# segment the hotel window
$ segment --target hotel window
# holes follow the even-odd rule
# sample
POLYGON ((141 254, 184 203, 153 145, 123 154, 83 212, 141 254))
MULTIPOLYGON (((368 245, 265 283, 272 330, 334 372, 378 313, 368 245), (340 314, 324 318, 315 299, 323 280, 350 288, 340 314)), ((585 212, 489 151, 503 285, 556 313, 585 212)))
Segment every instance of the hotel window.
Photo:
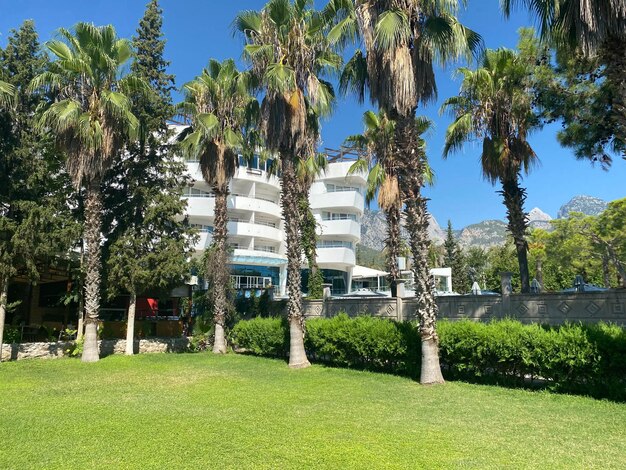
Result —
POLYGON ((183 197, 214 197, 213 193, 200 190, 195 188, 189 187, 187 188, 186 188, 183 194, 183 197))
POLYGON ((189 225, 193 228, 196 228, 199 232, 204 233, 213 233, 213 227, 208 225, 198 224, 191 224, 189 225))
POLYGON ((346 248, 353 249, 353 245, 352 242, 336 240, 321 240, 317 242, 317 248, 346 248))
POLYGON ((352 220, 356 222, 358 217, 354 214, 345 213, 341 213, 323 212, 322 215, 322 220, 326 221, 335 220, 352 220))
POLYGON ((328 192, 342 192, 353 191, 359 193, 360 193, 360 188, 351 186, 332 184, 334 183, 329 183, 326 185, 327 191, 328 192))

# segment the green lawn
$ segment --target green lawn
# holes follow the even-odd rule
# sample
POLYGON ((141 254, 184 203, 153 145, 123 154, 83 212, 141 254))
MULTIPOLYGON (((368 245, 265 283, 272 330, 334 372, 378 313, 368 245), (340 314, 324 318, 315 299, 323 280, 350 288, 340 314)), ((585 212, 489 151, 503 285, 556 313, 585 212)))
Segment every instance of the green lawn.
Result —
POLYGON ((147 355, 130 358, 119 356, 106 358, 95 364, 83 364, 74 359, 26 361, 0 364, 0 469, 138 468, 142 469, 181 468, 504 468, 623 468, 626 464, 626 405, 584 398, 456 383, 438 387, 422 387, 409 379, 379 374, 314 366, 308 370, 290 371, 282 361, 235 355, 216 357, 209 354, 188 355, 147 355))

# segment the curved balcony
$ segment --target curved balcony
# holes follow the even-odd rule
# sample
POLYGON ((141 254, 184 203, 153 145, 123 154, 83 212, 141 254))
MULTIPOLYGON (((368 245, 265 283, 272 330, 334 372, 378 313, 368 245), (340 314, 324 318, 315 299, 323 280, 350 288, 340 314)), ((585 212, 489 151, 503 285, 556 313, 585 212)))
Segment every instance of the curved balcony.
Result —
MULTIPOLYGON (((266 214, 278 219, 280 219, 282 214, 280 206, 274 202, 242 196, 234 196, 232 195, 228 197, 228 209, 233 209, 266 214)), ((215 199, 212 197, 187 197, 188 202, 187 213, 190 217, 213 217, 215 206, 215 199)))
POLYGON ((342 237, 347 237, 351 239, 351 241, 360 241, 361 225, 353 220, 323 220, 317 230, 319 236, 332 236, 335 238, 339 236, 342 237))
POLYGON ((233 262, 241 264, 263 265, 270 266, 280 266, 286 264, 287 260, 285 256, 280 254, 255 250, 243 249, 235 249, 232 254, 233 262))
POLYGON ((275 176, 268 176, 266 171, 244 167, 239 167, 235 174, 235 179, 250 181, 264 184, 269 185, 277 189, 281 188, 280 187, 280 180, 275 176))
POLYGON ((356 209, 362 216, 364 209, 364 197, 356 191, 342 191, 338 192, 334 192, 318 194, 312 194, 310 198, 311 206, 312 209, 331 209, 336 210, 345 209, 349 211, 356 209))
POLYGON ((356 257, 354 252, 352 249, 341 247, 337 247, 335 248, 317 248, 317 260, 319 265, 323 268, 337 266, 343 267, 348 266, 356 266, 356 257))
MULTIPOLYGON (((234 178, 241 180, 251 181, 268 185, 278 189, 280 188, 280 179, 275 176, 271 176, 268 178, 267 172, 261 170, 251 169, 244 167, 239 167, 236 171, 234 178)), ((200 168, 199 162, 186 162, 187 166, 187 171, 191 177, 196 181, 204 181, 200 168)))
POLYGON ((281 230, 268 226, 242 222, 229 222, 227 226, 229 234, 234 236, 253 237, 276 242, 281 242, 283 239, 283 234, 281 230))
POLYGON ((338 180, 342 183, 347 183, 365 186, 367 183, 367 173, 361 173, 349 174, 350 167, 354 164, 354 160, 351 161, 337 162, 329 164, 324 172, 317 176, 316 180, 329 180, 331 179, 338 180))

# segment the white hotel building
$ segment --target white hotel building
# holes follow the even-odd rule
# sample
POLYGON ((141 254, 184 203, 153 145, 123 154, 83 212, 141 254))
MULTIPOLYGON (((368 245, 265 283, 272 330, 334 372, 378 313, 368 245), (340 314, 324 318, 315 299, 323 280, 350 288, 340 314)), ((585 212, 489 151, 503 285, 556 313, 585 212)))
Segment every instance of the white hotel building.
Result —
MULTIPOLYGON (((280 202, 280 180, 274 176, 268 176, 267 167, 272 162, 261 162, 256 159, 247 165, 242 161, 231 183, 228 201, 228 240, 233 249, 231 270, 237 290, 256 290, 272 286, 276 295, 284 296, 286 289, 286 244, 280 202)), ((332 284, 332 294, 337 295, 350 293, 353 270, 356 264, 356 244, 360 241, 361 219, 364 209, 364 196, 366 181, 364 175, 348 175, 348 170, 354 161, 331 157, 326 171, 318 177, 311 187, 310 202, 313 213, 318 223, 317 261, 324 275, 325 282, 332 284)), ((195 250, 200 255, 211 243, 215 201, 210 188, 203 179, 198 162, 187 161, 188 170, 194 182, 185 195, 188 202, 187 212, 190 220, 200 231, 200 240, 195 250)))

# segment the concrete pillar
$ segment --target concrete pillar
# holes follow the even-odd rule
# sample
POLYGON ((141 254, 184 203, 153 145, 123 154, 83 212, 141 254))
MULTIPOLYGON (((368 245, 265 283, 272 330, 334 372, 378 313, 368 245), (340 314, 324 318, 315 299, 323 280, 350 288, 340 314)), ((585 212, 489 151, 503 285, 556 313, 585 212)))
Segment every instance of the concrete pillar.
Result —
POLYGON ((280 267, 279 278, 280 297, 285 297, 286 295, 287 272, 287 267, 288 266, 284 265, 280 267))
POLYGON ((500 313, 502 317, 507 316, 511 314, 511 304, 510 297, 512 293, 512 286, 511 282, 512 278, 512 273, 508 272, 500 272, 501 281, 502 303, 501 307, 502 311, 500 313))
POLYGON ((352 269, 354 268, 348 268, 347 272, 346 281, 347 294, 350 294, 352 291, 352 269))
POLYGON ((397 281, 397 297, 402 298, 406 296, 405 281, 401 279, 397 281))
POLYGON ((323 286, 323 300, 325 301, 330 298, 332 294, 331 290, 332 288, 332 284, 328 283, 324 283, 323 286))

